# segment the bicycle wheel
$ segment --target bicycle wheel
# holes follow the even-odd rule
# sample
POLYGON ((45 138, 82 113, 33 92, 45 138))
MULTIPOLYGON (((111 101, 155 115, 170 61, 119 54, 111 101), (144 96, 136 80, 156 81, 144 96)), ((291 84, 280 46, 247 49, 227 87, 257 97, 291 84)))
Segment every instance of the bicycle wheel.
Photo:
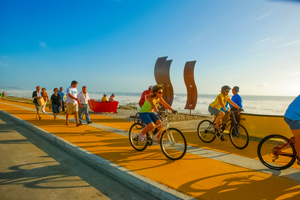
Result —
POLYGON ((296 152, 293 143, 289 143, 290 141, 289 139, 283 136, 274 134, 275 135, 270 135, 264 138, 259 142, 257 150, 257 153, 260 160, 265 166, 271 169, 280 170, 282 170, 288 168, 293 165, 296 159, 296 152))
POLYGON ((177 160, 182 158, 185 154, 187 149, 187 145, 186 140, 183 134, 178 129, 172 128, 168 128, 170 129, 165 130, 162 134, 160 143, 162 151, 166 157, 172 160, 177 160))
POLYGON ((239 149, 243 149, 247 147, 249 142, 249 136, 247 131, 245 127, 239 124, 235 124, 230 130, 230 139, 232 143, 235 147, 239 149))
POLYGON ((134 118, 134 122, 137 123, 141 123, 141 121, 139 117, 139 113, 140 115, 139 111, 138 114, 137 112, 134 118))
POLYGON ((138 136, 138 135, 144 127, 143 126, 141 123, 135 123, 130 127, 129 134, 129 139, 130 143, 135 150, 139 151, 143 151, 145 148, 146 150, 147 144, 148 146, 147 141, 143 142, 139 141, 138 136))
POLYGON ((198 126, 197 131, 199 137, 203 142, 208 143, 212 142, 215 138, 216 137, 215 132, 215 128, 214 130, 213 123, 209 120, 204 120, 200 122, 198 126))

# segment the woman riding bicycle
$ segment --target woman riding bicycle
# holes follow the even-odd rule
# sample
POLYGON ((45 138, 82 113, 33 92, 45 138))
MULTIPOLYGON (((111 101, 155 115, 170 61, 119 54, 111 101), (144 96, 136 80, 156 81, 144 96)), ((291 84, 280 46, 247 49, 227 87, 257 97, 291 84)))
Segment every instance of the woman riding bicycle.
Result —
MULTIPOLYGON (((158 117, 153 111, 153 109, 156 113, 159 112, 159 111, 157 107, 160 103, 166 108, 170 110, 174 113, 177 112, 171 108, 171 106, 166 103, 162 97, 163 93, 163 87, 160 85, 155 85, 152 90, 152 95, 148 97, 143 105, 140 110, 140 117, 141 121, 147 125, 139 134, 139 140, 141 141, 145 141, 145 134, 153 129, 155 125, 158 126, 158 129, 161 129, 161 121, 158 117)), ((157 143, 160 143, 160 136, 162 134, 157 135, 157 143)))
MULTIPOLYGON (((221 88, 221 92, 217 97, 214 102, 211 103, 208 108, 208 111, 212 114, 216 116, 216 118, 214 126, 216 128, 219 130, 220 126, 222 123, 222 118, 223 118, 225 114, 224 112, 219 109, 223 108, 225 110, 223 111, 229 112, 226 108, 225 106, 227 102, 227 101, 233 106, 236 108, 240 109, 240 107, 232 101, 228 95, 230 91, 231 88, 227 85, 225 85, 221 88)), ((226 140, 223 134, 221 138, 222 141, 226 141, 226 140)))
POLYGON ((291 104, 289 106, 284 115, 284 119, 285 121, 289 126, 295 139, 295 149, 297 153, 297 164, 299 164, 300 165, 300 125, 300 94, 299 96, 295 98, 291 104))

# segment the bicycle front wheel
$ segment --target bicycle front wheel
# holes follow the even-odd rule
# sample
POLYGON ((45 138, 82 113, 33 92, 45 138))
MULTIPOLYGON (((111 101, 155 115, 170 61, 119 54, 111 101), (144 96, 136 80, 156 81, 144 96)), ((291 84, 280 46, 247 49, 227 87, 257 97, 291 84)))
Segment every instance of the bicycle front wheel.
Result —
POLYGON ((293 142, 292 144, 289 139, 281 135, 273 134, 275 135, 270 135, 264 138, 259 142, 257 150, 257 153, 260 160, 265 166, 271 169, 278 170, 282 170, 288 168, 293 165, 296 159, 296 153, 293 142))
POLYGON ((200 122, 198 126, 197 131, 199 137, 203 142, 208 143, 212 142, 215 138, 216 137, 215 132, 215 128, 214 130, 213 123, 209 120, 204 120, 200 122))
POLYGON ((162 134, 160 143, 162 151, 166 157, 172 160, 177 160, 182 158, 185 154, 187 149, 187 145, 186 140, 182 132, 177 129, 173 128, 168 128, 170 129, 165 130, 162 134))
POLYGON ((145 141, 143 142, 139 141, 138 135, 142 130, 144 128, 142 124, 140 123, 135 123, 130 127, 129 134, 129 139, 130 143, 135 150, 139 151, 143 151, 145 148, 146 150, 147 144, 148 146, 147 141, 145 141))
POLYGON ((230 132, 230 139, 232 143, 235 147, 239 149, 243 149, 247 147, 249 142, 249 136, 247 131, 245 127, 239 124, 235 124, 235 125, 231 127, 230 132))

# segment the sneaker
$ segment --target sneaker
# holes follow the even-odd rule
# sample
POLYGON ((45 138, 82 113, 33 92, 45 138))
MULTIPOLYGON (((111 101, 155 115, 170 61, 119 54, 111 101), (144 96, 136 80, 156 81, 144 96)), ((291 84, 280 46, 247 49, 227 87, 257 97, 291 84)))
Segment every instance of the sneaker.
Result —
POLYGON ((92 121, 90 121, 86 124, 88 124, 92 123, 92 121))
POLYGON ((143 135, 141 131, 138 136, 139 136, 139 141, 141 142, 145 142, 146 140, 146 138, 144 134, 143 135))
POLYGON ((227 140, 223 134, 220 139, 222 140, 220 141, 227 141, 227 140))

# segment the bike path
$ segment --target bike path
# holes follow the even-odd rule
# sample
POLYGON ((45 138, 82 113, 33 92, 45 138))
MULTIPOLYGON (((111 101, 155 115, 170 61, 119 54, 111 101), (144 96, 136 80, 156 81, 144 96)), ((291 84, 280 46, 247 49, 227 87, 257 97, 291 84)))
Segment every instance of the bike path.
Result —
POLYGON ((283 173, 286 170, 277 172, 272 170, 268 170, 262 165, 255 170, 229 163, 221 160, 231 152, 231 160, 241 160, 241 156, 242 152, 247 152, 243 157, 250 160, 247 162, 255 161, 253 151, 251 145, 244 150, 237 152, 232 146, 229 141, 225 142, 221 142, 217 140, 210 144, 203 145, 192 133, 184 133, 189 144, 191 144, 188 152, 183 159, 176 161, 172 161, 166 158, 161 151, 159 145, 148 147, 144 152, 136 152, 130 145, 127 137, 123 135, 127 132, 132 123, 125 120, 105 117, 92 114, 93 124, 76 127, 74 122, 70 122, 69 126, 65 125, 65 119, 59 119, 54 121, 52 115, 42 115, 42 120, 35 120, 35 105, 11 102, 6 101, 5 104, 0 103, 0 109, 32 124, 88 151, 97 156, 92 158, 98 159, 96 157, 103 158, 122 167, 123 171, 130 170, 131 176, 139 175, 153 181, 165 186, 198 199, 216 199, 220 198, 225 199, 283 199, 287 198, 292 199, 296 199, 300 197, 300 190, 299 181, 290 179, 291 176, 299 176, 299 170, 291 174, 289 178, 277 176, 283 173), (108 131, 109 127, 113 127, 114 132, 108 131), (206 148, 198 148, 206 146, 206 148))

